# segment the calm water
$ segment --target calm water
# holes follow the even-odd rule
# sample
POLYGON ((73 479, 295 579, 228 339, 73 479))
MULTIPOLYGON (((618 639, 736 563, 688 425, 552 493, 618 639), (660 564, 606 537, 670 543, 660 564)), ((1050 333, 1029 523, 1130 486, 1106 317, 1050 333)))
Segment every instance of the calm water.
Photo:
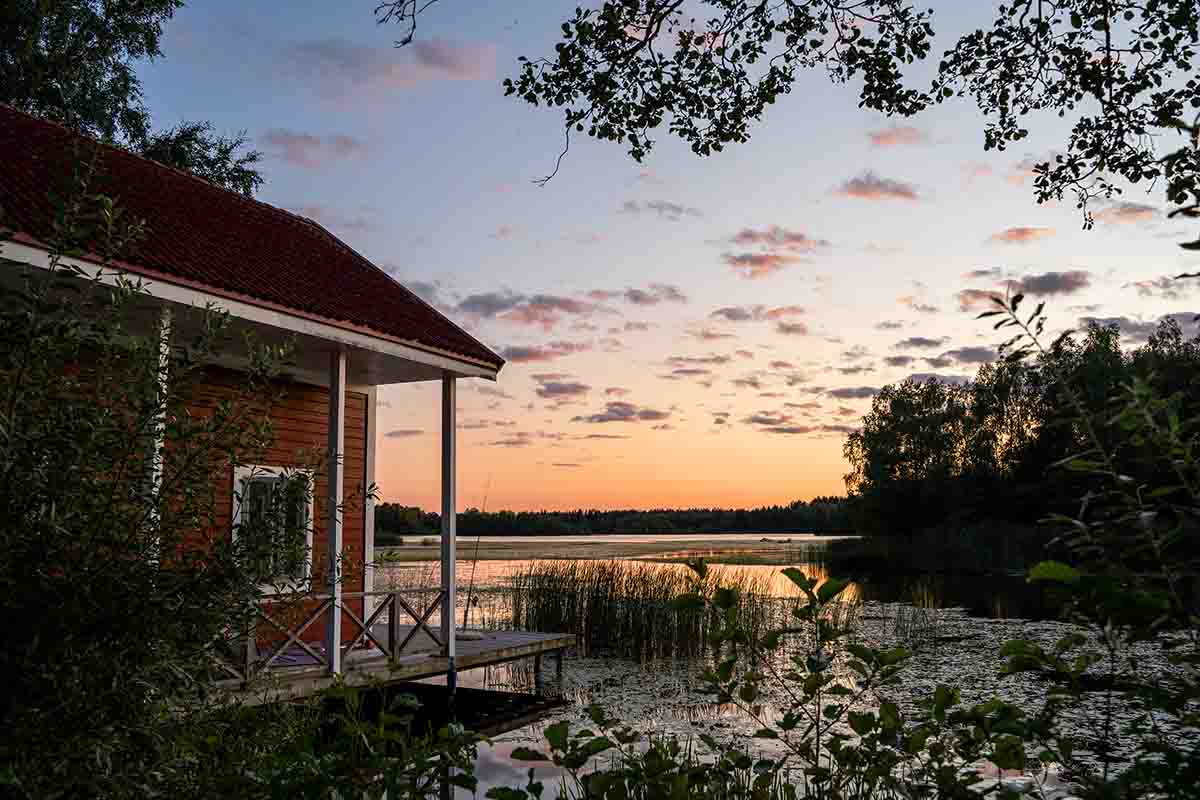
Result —
MULTIPOLYGON (((967 701, 999 695, 1034 707, 1045 688, 1026 677, 998 680, 1000 645, 1009 638, 1030 637, 1053 643, 1070 628, 1054 620, 1042 595, 1018 577, 898 577, 874 574, 853 585, 844 597, 861 605, 855 636, 878 647, 905 642, 916 654, 902 684, 888 698, 911 710, 941 682, 959 685, 967 701), (899 622, 916 614, 920 622, 918 634, 899 622)), ((516 746, 543 746, 542 732, 547 724, 564 719, 582 727, 587 722, 582 708, 595 701, 643 732, 693 738, 700 733, 742 740, 759 726, 734 707, 715 706, 700 691, 699 674, 706 665, 699 659, 666 659, 647 663, 577 655, 567 659, 560 690, 573 704, 540 723, 501 736, 481 749, 476 768, 483 787, 524 783, 528 765, 509 758, 516 746)), ((766 544, 761 534, 681 535, 576 537, 504 537, 520 557, 457 561, 459 607, 455 620, 461 625, 468 592, 476 599, 469 626, 502 627, 511 607, 507 588, 512 577, 528 571, 536 561, 564 561, 529 557, 531 547, 558 555, 568 545, 580 559, 628 545, 629 553, 611 559, 666 571, 686 570, 682 561, 702 555, 711 566, 759 578, 778 597, 794 596, 798 590, 778 572, 785 566, 796 566, 815 579, 829 577, 822 551, 828 538, 772 535, 766 544)), ((375 586, 425 592, 439 584, 440 565, 433 560, 392 564, 377 571, 375 586)), ((532 692, 531 665, 519 662, 460 674, 461 685, 532 692)), ((1074 710, 1083 731, 1097 712, 1084 704, 1074 710)), ((770 716, 782 699, 766 692, 762 711, 770 716)), ((549 795, 558 791, 553 768, 542 768, 549 795)), ((502 553, 503 543, 485 537, 480 551, 502 553)), ((459 556, 473 553, 474 539, 460 540, 459 556)), ((427 557, 437 558, 432 546, 427 557)))

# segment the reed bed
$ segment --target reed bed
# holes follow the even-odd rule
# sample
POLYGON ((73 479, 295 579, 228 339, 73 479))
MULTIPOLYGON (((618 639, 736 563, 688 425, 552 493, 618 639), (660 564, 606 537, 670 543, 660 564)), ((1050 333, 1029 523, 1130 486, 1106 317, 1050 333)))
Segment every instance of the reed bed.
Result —
POLYGON ((539 631, 564 631, 576 634, 582 653, 641 658, 700 656, 708 650, 708 634, 719 621, 710 609, 680 607, 675 602, 680 595, 693 591, 710 598, 720 587, 738 590, 738 620, 755 635, 787 623, 792 601, 770 596, 770 576, 750 575, 735 569, 712 568, 704 579, 672 565, 612 561, 573 561, 565 562, 533 562, 528 570, 510 579, 512 622, 519 629, 539 631))

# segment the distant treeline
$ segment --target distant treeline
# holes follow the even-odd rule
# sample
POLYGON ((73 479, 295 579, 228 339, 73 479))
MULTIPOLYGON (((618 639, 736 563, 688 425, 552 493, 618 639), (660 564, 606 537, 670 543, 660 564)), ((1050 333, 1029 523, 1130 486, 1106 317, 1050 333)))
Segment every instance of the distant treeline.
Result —
MULTIPOLYGON (((798 500, 788 505, 743 509, 698 508, 692 509, 540 511, 530 512, 466 510, 458 515, 458 533, 462 536, 521 535, 570 535, 638 533, 676 533, 760 532, 765 533, 845 532, 852 528, 844 497, 819 497, 807 502, 798 500)), ((382 503, 376 506, 376 541, 383 545, 405 536, 433 536, 440 531, 440 514, 391 503, 382 503)))
MULTIPOLYGON (((1123 351, 1117 326, 1097 324, 1056 342, 1047 354, 1021 362, 996 362, 980 369, 975 379, 960 386, 942 382, 909 380, 880 389, 860 431, 849 436, 843 451, 852 468, 846 482, 856 527, 863 533, 914 535, 937 528, 963 535, 980 530, 1011 531, 1015 528, 989 524, 999 520, 1033 532, 1038 520, 1053 512, 1077 513, 1078 499, 1086 492, 1087 476, 1064 469, 1060 464, 1091 449, 1066 387, 1082 405, 1092 426, 1107 443, 1124 441, 1115 426, 1113 401, 1123 386, 1146 386, 1173 403, 1181 421, 1195 420, 1200 412, 1200 338, 1185 340, 1178 323, 1168 317, 1141 346, 1123 351)), ((1114 468, 1142 485, 1162 485, 1170 477, 1151 473, 1153 459, 1134 442, 1120 448, 1114 468)))

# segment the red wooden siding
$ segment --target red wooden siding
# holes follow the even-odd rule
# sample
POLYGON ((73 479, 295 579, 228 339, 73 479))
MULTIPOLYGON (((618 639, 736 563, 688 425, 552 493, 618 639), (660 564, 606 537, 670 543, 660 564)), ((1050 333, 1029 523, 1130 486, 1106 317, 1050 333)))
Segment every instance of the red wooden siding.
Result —
MULTIPOLYGON (((274 435, 274 443, 264 457, 253 462, 266 467, 298 467, 307 465, 314 457, 323 459, 328 447, 328 390, 322 387, 288 382, 277 384, 281 396, 271 406, 268 413, 274 435)), ((364 591, 365 519, 363 497, 365 477, 367 395, 346 391, 344 439, 343 574, 343 592, 364 591)), ((329 538, 327 528, 327 473, 323 468, 316 476, 314 491, 314 525, 312 563, 314 576, 314 590, 323 592, 329 554, 329 538)), ((238 385, 236 372, 213 369, 203 384, 197 387, 188 409, 195 415, 206 415, 218 402, 234 398, 238 385)), ((209 535, 231 536, 233 499, 233 468, 225 466, 216 491, 216 529, 209 535)), ((306 632, 305 640, 320 640, 323 635, 323 622, 317 622, 306 632)), ((343 640, 348 641, 356 635, 357 627, 343 615, 343 640)), ((362 599, 345 601, 361 619, 363 607, 362 599)))

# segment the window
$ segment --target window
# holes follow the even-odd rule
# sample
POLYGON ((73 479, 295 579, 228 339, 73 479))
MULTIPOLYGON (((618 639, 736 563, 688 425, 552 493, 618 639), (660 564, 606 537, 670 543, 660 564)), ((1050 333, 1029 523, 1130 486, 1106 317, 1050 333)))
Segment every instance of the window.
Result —
POLYGON ((235 471, 232 521, 234 539, 244 545, 245 553, 264 582, 262 587, 266 592, 307 579, 311 571, 313 524, 312 476, 308 471, 255 465, 238 467, 235 471))

